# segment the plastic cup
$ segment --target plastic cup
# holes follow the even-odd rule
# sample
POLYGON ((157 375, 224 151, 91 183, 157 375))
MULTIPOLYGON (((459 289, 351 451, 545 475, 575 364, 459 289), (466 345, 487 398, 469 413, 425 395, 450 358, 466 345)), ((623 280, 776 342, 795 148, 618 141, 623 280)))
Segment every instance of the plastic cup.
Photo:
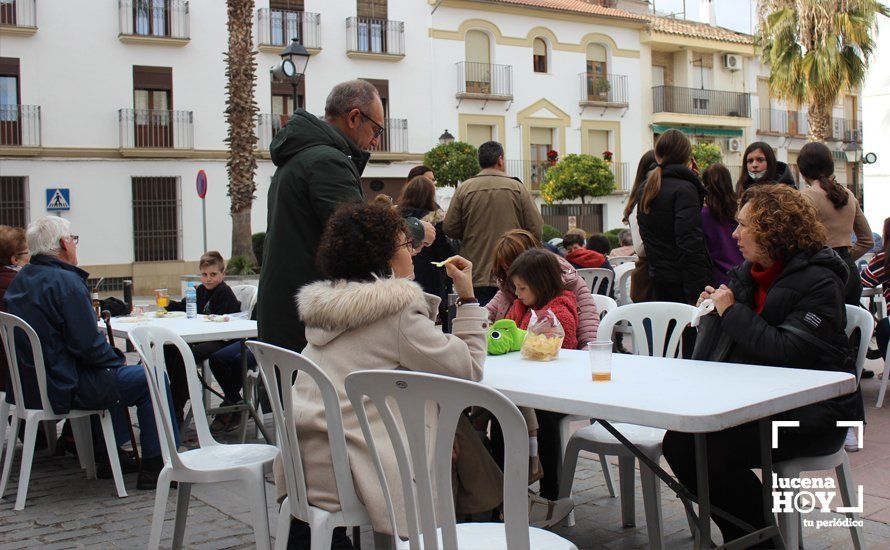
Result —
POLYGON ((163 288, 161 289, 155 289, 155 299, 156 303, 159 308, 164 309, 169 306, 169 298, 168 289, 163 288))
POLYGON ((606 382, 611 380, 612 350, 614 344, 610 341, 596 341, 587 343, 591 372, 591 377, 594 382, 606 382))

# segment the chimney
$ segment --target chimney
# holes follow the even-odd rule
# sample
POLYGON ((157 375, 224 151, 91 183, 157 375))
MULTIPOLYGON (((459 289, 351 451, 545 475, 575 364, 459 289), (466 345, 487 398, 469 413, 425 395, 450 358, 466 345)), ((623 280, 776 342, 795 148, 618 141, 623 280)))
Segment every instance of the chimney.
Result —
POLYGON ((699 13, 699 20, 704 23, 714 26, 716 26, 716 17, 715 8, 713 0, 700 0, 699 13))

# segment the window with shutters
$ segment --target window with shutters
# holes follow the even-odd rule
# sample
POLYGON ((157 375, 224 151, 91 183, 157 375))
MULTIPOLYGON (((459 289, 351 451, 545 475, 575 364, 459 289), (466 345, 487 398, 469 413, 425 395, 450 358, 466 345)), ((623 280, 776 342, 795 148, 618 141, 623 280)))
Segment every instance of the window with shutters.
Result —
POLYGON ((548 128, 532 127, 530 130, 530 146, 529 150, 530 170, 530 182, 533 189, 538 189, 543 182, 546 170, 550 163, 548 159, 547 153, 553 149, 553 128, 548 128))
POLYGON ((172 68, 166 67, 133 66, 134 109, 135 143, 136 147, 157 147, 164 148, 173 146, 173 128, 171 124, 172 105, 172 68))
POLYGON ((477 124, 467 124, 467 142, 477 148, 483 143, 494 140, 493 133, 493 128, 491 125, 477 124))
POLYGON ((0 145, 22 145, 22 139, 20 89, 20 63, 18 58, 10 58, 0 57, 0 145))
POLYGON ((294 105, 293 96, 293 89, 290 83, 273 80, 271 84, 272 133, 273 137, 275 133, 284 126, 294 113, 296 108, 304 108, 305 102, 305 78, 299 80, 297 88, 297 106, 294 105))
POLYGON ((180 244, 181 238, 180 209, 181 205, 179 177, 132 177, 133 234, 134 238, 134 257, 136 262, 167 261, 179 260, 181 256, 180 244))
POLYGON ((0 176, 0 225, 5 225, 15 227, 26 227, 29 221, 29 207, 27 178, 20 176, 0 176))
POLYGON ((544 73, 548 72, 548 59, 546 42, 541 38, 535 38, 533 42, 533 71, 539 73, 544 73))
POLYGON ((387 0, 357 0, 356 12, 357 16, 356 20, 357 28, 358 51, 373 53, 382 53, 387 51, 387 21, 388 17, 387 0))
POLYGON ((491 86, 490 43, 488 36, 484 31, 472 30, 466 33, 465 42, 465 50, 466 66, 465 70, 466 88, 466 93, 491 94, 491 86))

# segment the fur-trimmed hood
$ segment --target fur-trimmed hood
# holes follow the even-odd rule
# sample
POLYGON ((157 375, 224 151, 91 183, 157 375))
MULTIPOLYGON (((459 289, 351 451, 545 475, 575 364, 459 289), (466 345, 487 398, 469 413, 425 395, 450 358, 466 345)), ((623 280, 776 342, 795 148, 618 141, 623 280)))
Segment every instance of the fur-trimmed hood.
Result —
POLYGON ((299 316, 306 326, 306 337, 310 343, 317 346, 326 344, 344 332, 371 324, 383 318, 394 315, 414 304, 422 304, 429 309, 429 315, 432 319, 438 310, 439 298, 424 293, 419 285, 408 279, 390 277, 377 279, 370 282, 361 282, 341 280, 331 281, 320 281, 307 285, 300 290, 296 298, 299 316))

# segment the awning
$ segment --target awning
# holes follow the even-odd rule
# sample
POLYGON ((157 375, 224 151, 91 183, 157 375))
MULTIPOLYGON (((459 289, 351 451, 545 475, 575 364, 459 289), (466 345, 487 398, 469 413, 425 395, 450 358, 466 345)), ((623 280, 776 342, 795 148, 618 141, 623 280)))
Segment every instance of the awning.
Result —
POLYGON ((651 127, 654 133, 662 134, 669 129, 675 129, 690 135, 720 136, 725 137, 743 137, 743 129, 725 128, 701 127, 694 127, 678 125, 679 126, 669 126, 656 124, 652 124, 651 127))

